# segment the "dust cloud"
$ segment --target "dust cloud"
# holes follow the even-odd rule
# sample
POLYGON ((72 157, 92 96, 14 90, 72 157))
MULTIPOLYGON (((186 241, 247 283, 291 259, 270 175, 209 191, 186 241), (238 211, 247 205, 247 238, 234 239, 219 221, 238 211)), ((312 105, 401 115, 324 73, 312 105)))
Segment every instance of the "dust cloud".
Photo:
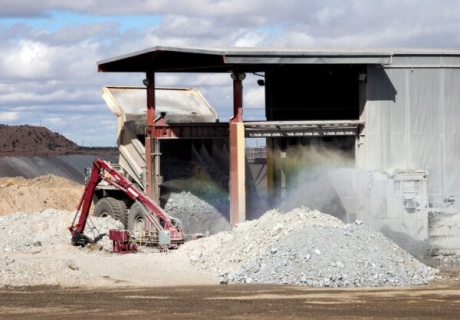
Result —
POLYGON ((429 254, 428 240, 415 237, 412 230, 407 228, 416 223, 412 216, 408 217, 403 222, 402 217, 406 211, 401 199, 397 198, 395 192, 388 192, 389 185, 393 180, 383 171, 365 171, 355 168, 355 159, 351 156, 349 151, 344 151, 336 146, 317 144, 305 146, 295 146, 287 148, 284 153, 279 151, 280 159, 277 169, 281 177, 281 189, 278 193, 277 207, 285 213, 302 206, 335 216, 346 223, 354 223, 358 218, 374 229, 381 232, 400 246, 420 260, 425 262, 429 254))
POLYGON ((284 173, 285 179, 284 188, 280 191, 281 196, 278 198, 279 208, 284 211, 288 211, 301 206, 306 206, 311 209, 315 209, 335 216, 344 221, 347 219, 345 210, 341 203, 335 184, 334 177, 334 173, 342 169, 351 169, 355 167, 354 160, 348 153, 336 148, 330 147, 323 145, 309 145, 307 146, 297 146, 291 147, 286 150, 286 157, 281 159, 280 169, 284 173))

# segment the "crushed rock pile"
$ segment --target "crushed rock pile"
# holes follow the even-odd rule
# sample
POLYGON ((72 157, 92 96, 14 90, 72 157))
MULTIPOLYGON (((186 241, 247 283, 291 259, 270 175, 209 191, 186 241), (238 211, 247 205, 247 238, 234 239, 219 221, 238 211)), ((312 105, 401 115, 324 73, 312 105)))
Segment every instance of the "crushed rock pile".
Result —
MULTIPOLYGON (((78 252, 94 253, 95 251, 87 247, 79 249, 70 244, 70 233, 67 228, 71 225, 75 212, 63 211, 52 209, 45 209, 32 214, 20 212, 0 217, 0 241, 2 245, 0 249, 0 287, 13 286, 58 285, 77 286, 95 281, 101 281, 100 277, 96 277, 90 274, 78 272, 79 267, 72 254, 78 252)), ((106 232, 110 229, 120 228, 122 224, 111 218, 104 218, 90 217, 86 233, 92 237, 93 233, 106 232)), ((109 251, 112 247, 112 242, 105 236, 102 241, 98 242, 101 251, 109 251)))
MULTIPOLYGON (((183 264, 185 273, 199 270, 201 274, 212 275, 224 283, 263 283, 286 284, 326 287, 402 286, 423 284, 438 278, 437 270, 425 266, 382 235, 359 223, 345 225, 335 217, 305 208, 297 208, 285 214, 275 210, 269 211, 259 219, 239 224, 231 231, 226 231, 194 241, 190 241, 164 256, 178 264, 183 264)), ((103 266, 102 258, 108 263, 115 260, 116 255, 99 255, 111 250, 112 242, 105 236, 98 244, 102 247, 99 252, 86 247, 81 249, 71 246, 68 228, 72 223, 74 212, 46 209, 33 214, 19 213, 0 217, 0 286, 35 285, 74 285, 110 281, 108 277, 78 270, 86 267, 83 256, 93 256, 87 263, 103 266)), ((85 232, 90 237, 122 227, 119 222, 110 218, 91 217, 85 232)), ((147 251, 131 257, 139 264, 166 258, 151 256, 147 251)))
MULTIPOLYGON (((209 202, 199 198, 190 192, 184 191, 179 193, 170 193, 164 208, 167 213, 181 221, 181 229, 187 234, 197 233, 210 234, 215 234, 222 231, 227 231, 231 230, 230 223, 222 212, 224 210, 219 210, 224 204, 221 206, 209 203, 209 202)), ((229 201, 224 199, 221 202, 229 201)), ((219 200, 218 197, 215 202, 219 200)))
POLYGON ((232 230, 229 221, 229 211, 230 205, 229 198, 227 170, 222 170, 211 157, 206 152, 205 148, 201 148, 199 152, 193 147, 193 152, 195 157, 195 161, 187 161, 173 157, 163 158, 162 167, 163 178, 161 192, 161 201, 164 209, 172 216, 180 220, 183 231, 188 234, 193 233, 214 234, 223 231, 227 231, 232 230))
POLYGON ((402 286, 425 284, 438 278, 438 271, 424 265, 381 234, 369 228, 358 221, 353 224, 345 224, 336 218, 318 211, 312 211, 307 208, 298 208, 284 214, 276 210, 269 211, 258 220, 250 221, 240 224, 231 232, 226 232, 185 244, 180 250, 186 252, 194 266, 220 274, 221 283, 261 283, 303 285, 315 287, 357 287, 402 286))
MULTIPOLYGON (((72 223, 75 212, 63 211, 52 209, 45 209, 32 214, 22 212, 0 217, 0 243, 2 243, 2 251, 6 252, 11 251, 32 252, 45 247, 54 247, 69 243, 70 239, 70 232, 68 228, 72 223)), ((111 218, 101 218, 91 216, 88 220, 87 226, 84 233, 93 238, 100 233, 107 233, 109 229, 118 229, 122 228, 121 223, 111 218)), ((104 249, 109 250, 113 244, 105 237, 98 244, 104 249)))

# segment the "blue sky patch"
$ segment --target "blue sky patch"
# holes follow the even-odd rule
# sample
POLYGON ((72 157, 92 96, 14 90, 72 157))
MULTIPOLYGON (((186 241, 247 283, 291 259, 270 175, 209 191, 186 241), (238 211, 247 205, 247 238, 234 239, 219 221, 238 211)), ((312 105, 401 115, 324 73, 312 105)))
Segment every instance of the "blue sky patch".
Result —
POLYGON ((259 32, 269 33, 270 35, 274 36, 278 36, 283 34, 286 23, 280 23, 278 24, 268 25, 256 28, 255 30, 259 32))
POLYGON ((50 32, 55 32, 65 27, 96 23, 105 23, 109 22, 119 25, 119 31, 123 32, 132 29, 143 29, 157 25, 160 23, 163 17, 162 15, 129 15, 107 16, 93 15, 59 10, 55 10, 41 16, 28 18, 20 17, 22 18, 2 18, 0 21, 3 25, 11 25, 19 23, 24 23, 28 26, 33 28, 44 29, 50 32))

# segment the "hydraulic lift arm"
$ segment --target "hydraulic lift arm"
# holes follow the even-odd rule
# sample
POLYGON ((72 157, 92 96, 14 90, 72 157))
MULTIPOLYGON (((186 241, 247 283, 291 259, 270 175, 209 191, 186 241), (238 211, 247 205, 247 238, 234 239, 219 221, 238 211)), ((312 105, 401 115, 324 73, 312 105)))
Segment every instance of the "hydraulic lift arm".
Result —
POLYGON ((79 204, 72 224, 69 228, 72 236, 71 244, 78 245, 95 242, 83 234, 85 229, 94 193, 97 185, 103 180, 122 191, 133 200, 141 204, 147 219, 153 227, 160 231, 169 231, 171 240, 171 244, 173 247, 183 243, 185 240, 185 235, 180 229, 177 221, 169 216, 165 211, 146 196, 143 192, 139 190, 119 172, 110 166, 107 162, 102 159, 96 158, 93 163, 92 171, 79 204), (159 217, 158 221, 154 216, 159 217), (78 223, 76 221, 78 216, 78 223))
POLYGON ((81 199, 77 208, 77 212, 75 216, 72 224, 69 228, 72 236, 71 242, 75 245, 83 245, 93 241, 84 235, 83 234, 87 221, 94 193, 97 186, 102 180, 101 174, 102 169, 99 164, 100 159, 94 159, 93 165, 91 173, 90 178, 87 183, 81 199), (75 221, 78 215, 78 211, 80 214, 79 219, 76 224, 75 221))

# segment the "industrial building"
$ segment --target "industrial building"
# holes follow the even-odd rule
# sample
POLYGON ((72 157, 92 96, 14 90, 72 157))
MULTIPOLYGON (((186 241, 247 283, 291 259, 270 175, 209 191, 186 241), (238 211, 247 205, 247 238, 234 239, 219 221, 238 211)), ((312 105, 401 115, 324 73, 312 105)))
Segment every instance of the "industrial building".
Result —
POLYGON ((427 244, 432 254, 454 254, 460 251, 460 220, 456 207, 457 196, 460 192, 460 171, 456 165, 460 155, 460 69, 460 50, 399 49, 359 50, 281 48, 211 48, 155 47, 100 61, 98 67, 100 72, 143 72, 147 90, 146 167, 147 194, 156 200, 159 196, 158 188, 161 174, 159 164, 161 141, 172 139, 229 139, 230 220, 233 225, 246 219, 249 192, 245 156, 245 137, 265 138, 267 142, 267 157, 266 161, 268 200, 299 204, 308 198, 308 193, 322 189, 313 185, 327 185, 325 195, 337 198, 331 212, 348 221, 362 220, 400 243, 427 244), (155 77, 156 73, 227 73, 233 85, 233 118, 227 123, 168 123, 162 115, 155 113, 155 77), (248 72, 263 75, 260 80, 265 89, 265 118, 257 122, 244 121, 243 83, 248 72), (336 162, 324 169, 324 176, 317 174, 312 186, 303 188, 302 179, 325 162, 324 154, 345 161, 340 165, 336 162), (314 161, 304 155, 312 150, 325 151, 314 161), (296 202, 289 199, 292 194, 296 194, 296 202))

